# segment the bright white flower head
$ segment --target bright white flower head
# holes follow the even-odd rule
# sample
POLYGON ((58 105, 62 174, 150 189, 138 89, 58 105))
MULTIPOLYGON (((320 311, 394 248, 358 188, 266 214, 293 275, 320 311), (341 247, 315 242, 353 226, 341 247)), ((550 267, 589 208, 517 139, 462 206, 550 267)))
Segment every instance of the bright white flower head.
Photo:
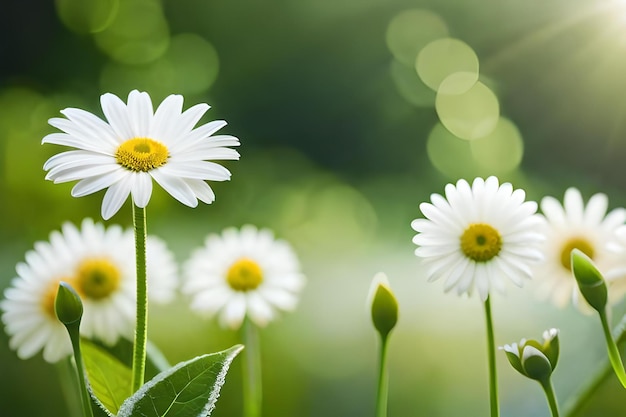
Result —
MULTIPOLYGON (((54 301, 59 281, 68 282, 80 295, 85 308, 80 330, 82 335, 89 338, 95 338, 112 345, 121 337, 132 338, 135 320, 135 265, 133 232, 114 225, 107 228, 86 218, 79 229, 71 223, 64 223, 61 232, 52 231, 48 242, 36 242, 33 249, 25 254, 26 262, 16 265, 17 276, 5 291, 0 306, 6 332, 10 337, 10 346, 23 359, 30 358, 42 350, 45 361, 55 362, 71 354, 72 350, 66 330, 56 317, 54 310, 54 301)), ((158 302, 172 299, 177 280, 172 255, 158 238, 148 237, 147 250, 152 256, 148 258, 149 292, 158 302), (152 263, 153 258, 157 260, 156 264, 152 263)))
POLYGON ((225 135, 212 136, 227 123, 220 120, 193 128, 210 106, 203 103, 194 106, 183 112, 183 97, 179 95, 169 95, 154 112, 150 97, 147 93, 134 90, 128 95, 128 105, 115 95, 108 93, 101 96, 101 106, 108 123, 96 116, 81 109, 68 108, 60 112, 68 118, 51 118, 48 123, 64 132, 48 134, 42 142, 74 147, 78 149, 60 153, 52 157, 45 163, 46 179, 59 183, 79 180, 70 193, 76 198, 106 189, 101 210, 103 219, 110 219, 118 210, 131 194, 134 204, 141 208, 147 205, 152 195, 152 179, 176 199, 187 206, 196 207, 199 200, 209 205, 216 198, 211 188, 205 181, 222 181, 230 179, 230 172, 225 168, 209 160, 239 160, 239 154, 228 146, 239 146, 239 141, 236 137, 225 135))
POLYGON ((183 292, 191 296, 191 309, 203 315, 211 317, 219 313, 219 321, 222 326, 234 329, 239 328, 246 316, 258 326, 264 326, 274 318, 277 310, 289 311, 294 309, 298 300, 297 295, 306 281, 300 271, 298 259, 289 244, 285 241, 275 239, 271 231, 266 229, 259 230, 251 225, 246 225, 239 230, 232 228, 225 229, 221 235, 214 234, 207 237, 204 246, 195 251, 185 265, 185 282, 183 286, 183 292))
POLYGON ((459 180, 456 185, 448 184, 445 188, 445 198, 437 194, 431 194, 431 203, 420 203, 420 209, 426 218, 413 220, 412 228, 419 233, 412 240, 418 247, 414 253, 423 260, 430 281, 444 279, 446 292, 455 288, 459 295, 466 293, 470 296, 475 288, 483 302, 487 299, 492 288, 504 293, 506 277, 517 285, 522 286, 523 280, 531 277, 531 264, 542 258, 538 246, 543 237, 539 232, 541 218, 535 214, 537 207, 535 202, 525 201, 525 192, 520 189, 514 190, 510 183, 499 184, 498 179, 492 176, 486 179, 476 178, 471 186, 464 180, 459 180))
POLYGON ((541 202, 541 209, 546 219, 544 232, 547 238, 543 247, 545 261, 537 265, 536 274, 540 296, 550 297, 557 306, 564 307, 571 301, 583 312, 594 312, 580 293, 571 269, 570 260, 571 252, 575 247, 591 258, 605 277, 609 286, 609 302, 619 300, 626 292, 626 264, 623 253, 620 253, 617 230, 626 220, 626 210, 622 208, 615 209, 607 214, 608 199, 605 194, 599 193, 592 196, 586 206, 579 190, 575 188, 568 188, 565 193, 563 205, 556 199, 550 196, 544 197, 541 202))

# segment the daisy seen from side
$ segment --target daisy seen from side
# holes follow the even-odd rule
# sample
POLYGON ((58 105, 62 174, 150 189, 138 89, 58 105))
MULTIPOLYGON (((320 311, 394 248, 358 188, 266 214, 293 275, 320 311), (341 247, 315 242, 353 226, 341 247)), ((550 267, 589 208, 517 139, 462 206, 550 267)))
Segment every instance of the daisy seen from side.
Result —
POLYGON ((101 96, 101 107, 106 118, 106 122, 93 114, 77 108, 68 108, 60 112, 67 118, 51 118, 49 123, 63 132, 46 135, 42 142, 77 148, 52 156, 44 165, 47 179, 58 183, 78 181, 71 191, 72 196, 80 197, 106 189, 102 204, 101 213, 105 220, 111 218, 120 208, 131 194, 134 205, 140 208, 146 208, 152 194, 153 180, 180 202, 191 207, 196 207, 199 200, 210 205, 216 196, 206 181, 222 181, 230 179, 230 171, 212 160, 239 160, 239 153, 230 147, 240 145, 236 137, 228 135, 213 135, 227 124, 220 120, 194 127, 210 106, 202 103, 183 111, 183 97, 179 95, 169 95, 154 112, 151 99, 147 92, 130 91, 127 104, 115 95, 108 93, 101 96))
POLYGON ((586 205, 579 190, 572 187, 566 190, 562 204, 555 198, 549 195, 543 198, 540 205, 542 213, 546 220, 544 224, 546 239, 541 250, 545 253, 544 261, 536 265, 537 287, 541 297, 551 299, 553 303, 559 307, 564 307, 571 302, 582 312, 590 313, 593 311, 580 293, 571 269, 570 261, 572 249, 578 249, 591 258, 605 277, 609 286, 609 302, 618 301, 626 292, 626 266, 623 250, 626 239, 620 240, 618 229, 626 222, 626 209, 617 208, 608 212, 608 197, 602 193, 597 193, 590 198, 586 205))
MULTIPOLYGON (((60 231, 51 232, 48 241, 36 242, 33 250, 26 253, 25 261, 16 266, 17 275, 4 293, 4 298, 0 303, 5 330, 10 338, 9 345, 24 360, 42 351, 46 362, 56 362, 72 353, 71 345, 65 327, 57 320, 54 309, 54 302, 59 282, 64 281, 70 284, 81 297, 84 308, 80 331, 82 336, 99 340, 113 346, 121 336, 132 340, 135 320, 135 268, 133 235, 131 230, 124 231, 118 224, 107 228, 86 218, 79 228, 71 223, 65 223, 60 231)), ((177 280, 172 255, 160 241, 150 237, 147 250, 161 260, 156 264, 148 264, 152 273, 150 280, 155 292, 155 301, 169 301, 173 296, 177 280)))
POLYGON ((191 297, 191 309, 199 314, 210 317, 218 315, 220 325, 238 330, 247 316, 258 327, 263 327, 276 317, 278 311, 291 311, 296 307, 299 293, 305 282, 304 276, 300 271, 299 261, 290 245, 284 240, 275 239, 273 233, 267 229, 259 229, 251 225, 245 225, 239 230, 235 228, 225 229, 220 235, 214 234, 207 237, 204 246, 196 250, 184 266, 184 282, 182 291, 191 297))
POLYGON ((536 214, 537 203, 525 200, 525 192, 521 189, 514 190, 510 183, 499 184, 498 178, 492 176, 486 179, 476 178, 471 185, 463 179, 445 186, 445 197, 438 194, 431 194, 431 202, 419 204, 425 218, 415 219, 411 226, 417 233, 412 241, 419 247, 414 252, 423 261, 429 281, 443 279, 445 292, 455 289, 458 294, 472 294, 475 289, 481 300, 486 301, 492 289, 504 293, 506 278, 521 287, 525 279, 531 278, 531 265, 542 257, 538 247, 543 238, 540 230, 541 218, 536 214))

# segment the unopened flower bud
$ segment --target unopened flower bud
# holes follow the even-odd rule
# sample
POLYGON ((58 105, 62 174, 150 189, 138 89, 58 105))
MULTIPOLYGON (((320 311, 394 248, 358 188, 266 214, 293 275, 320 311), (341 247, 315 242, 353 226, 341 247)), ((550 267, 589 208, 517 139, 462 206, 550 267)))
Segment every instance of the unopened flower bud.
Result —
POLYGON ((68 284, 62 281, 59 284, 55 301, 55 312, 59 320, 65 325, 71 325, 81 321, 83 311, 83 307, 81 299, 74 289, 68 284))
POLYGON ((573 249, 571 253, 571 269, 577 282, 580 292, 588 303, 598 312, 603 312, 607 304, 608 294, 606 283, 603 276, 588 256, 578 249, 573 249))
POLYGON ((389 285, 388 279, 385 274, 379 273, 374 278, 370 289, 371 311, 372 320, 375 328, 380 333, 383 338, 386 337, 395 326, 398 319, 398 303, 389 285))

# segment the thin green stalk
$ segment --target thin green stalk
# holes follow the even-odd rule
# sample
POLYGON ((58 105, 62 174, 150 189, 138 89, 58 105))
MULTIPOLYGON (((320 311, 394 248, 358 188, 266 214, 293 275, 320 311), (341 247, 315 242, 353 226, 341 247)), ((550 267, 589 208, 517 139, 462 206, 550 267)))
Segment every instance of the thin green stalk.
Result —
POLYGON ((489 296, 484 303, 486 323, 487 335, 488 359, 489 371, 490 406, 490 413, 491 417, 499 417, 498 391, 497 382, 497 375, 496 364, 494 335, 491 310, 490 301, 489 296))
POLYGON ((93 417, 93 412, 91 406, 91 398, 87 389, 87 384, 80 345, 80 340, 79 329, 80 321, 75 322, 77 323, 66 325, 71 341, 74 354, 78 378, 79 388, 81 395, 83 410, 84 417, 93 417))
MULTIPOLYGON (((580 391, 569 399, 565 405, 563 415, 566 417, 576 417, 581 413, 585 406, 604 382, 613 372, 611 362, 607 359, 605 359, 596 372, 588 381, 587 385, 583 387, 580 391)), ((619 345, 623 344, 626 339, 626 314, 613 331, 614 337, 619 345)))
POLYGON ((611 331, 608 322, 607 316, 605 311, 600 311, 600 317, 601 321, 603 330, 605 337, 609 359, 615 373, 623 387, 626 388, 626 374, 622 360, 620 356, 619 351, 611 333, 611 331))
POLYGON ((376 417, 387 417, 388 388, 388 376, 386 354, 388 337, 381 335, 381 342, 379 362, 378 390, 377 394, 376 417))
POLYGON ((243 390, 243 413, 245 417, 260 417, 262 408, 262 389, 261 360, 258 328, 250 320, 246 318, 242 330, 242 336, 245 347, 243 359, 243 376, 242 380, 243 390))
POLYGON ((133 351, 132 374, 132 383, 131 381, 132 392, 136 392, 143 384, 144 380, 146 356, 147 332, 148 309, 147 288, 146 257, 146 241, 147 237, 146 214, 145 208, 139 208, 133 204, 133 222, 135 234, 136 268, 136 292, 137 296, 136 317, 136 327, 133 351))
POLYGON ((77 398, 76 393, 80 390, 74 373, 75 370, 69 355, 65 360, 59 361, 56 365, 59 377, 62 394, 69 413, 68 417, 83 417, 82 402, 82 396, 77 398))
POLYGON ((544 380, 539 381, 545 393, 548 402, 552 417, 559 417, 559 410, 552 382, 549 377, 544 380))

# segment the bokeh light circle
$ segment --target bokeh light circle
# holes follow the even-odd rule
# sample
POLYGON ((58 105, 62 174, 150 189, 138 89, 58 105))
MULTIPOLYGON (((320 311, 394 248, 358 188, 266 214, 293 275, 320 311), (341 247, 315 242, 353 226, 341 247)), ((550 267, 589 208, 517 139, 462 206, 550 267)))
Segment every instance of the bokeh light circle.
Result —
POLYGON ((522 160, 524 149, 524 145, 522 136, 518 128, 513 122, 501 116, 494 130, 488 135, 482 138, 469 142, 473 157, 477 164, 486 169, 491 173, 498 175, 512 171, 518 168, 522 160))
POLYGON ((454 135, 439 122, 433 128, 429 134, 426 145, 428 158, 435 168, 449 179, 468 178, 485 174, 486 170, 482 169, 475 161, 470 146, 470 142, 459 138, 454 135))
POLYGON ((407 66, 414 66, 417 55, 422 48, 434 40, 448 36, 448 28, 443 19, 433 12, 428 10, 416 9, 411 9, 402 12, 394 17, 391 21, 387 29, 386 38, 387 45, 394 57, 399 61, 407 66))
POLYGON ((195 34, 180 34, 172 38, 169 49, 164 56, 163 60, 167 61, 176 72, 176 76, 174 82, 176 90, 183 94, 195 94, 207 91, 216 80, 219 70, 219 58, 216 50, 212 44, 200 36, 195 34))
POLYGON ((110 25, 118 12, 119 4, 119 0, 55 0, 55 5, 57 14, 66 27, 77 33, 83 34, 100 32, 110 25))
POLYGON ((390 67, 390 74, 397 91, 406 101, 413 105, 420 107, 434 107, 436 95, 434 91, 424 84, 415 71, 413 67, 408 67, 396 60, 392 60, 390 67))
POLYGON ((216 50, 210 42, 195 34, 180 34, 173 37, 167 50, 163 56, 151 63, 143 65, 126 65, 115 63, 109 63, 102 71, 100 80, 102 90, 114 92, 124 95, 133 89, 150 91, 153 95, 161 97, 174 93, 186 95, 193 94, 200 94, 206 92, 216 80, 219 70, 219 58, 216 50))
POLYGON ((473 49, 465 42, 452 38, 442 38, 431 42, 420 51, 415 62, 415 68, 422 81, 433 90, 448 94, 461 94, 467 91, 479 80, 479 60, 473 49), (452 76, 454 76, 443 85, 442 82, 452 76))
POLYGON ((95 34, 94 38, 98 47, 117 62, 134 65, 148 63, 158 58, 167 50, 169 42, 169 28, 160 3, 155 0, 125 0, 120 2, 119 11, 109 26, 104 30, 95 34))
POLYGON ((441 123, 452 133, 462 139, 473 140, 486 136, 494 130, 499 120, 500 111, 498 98, 492 90, 480 81, 476 82, 469 90, 461 94, 446 94, 441 91, 448 91, 448 83, 457 85, 458 81, 454 75, 443 80, 440 90, 437 94, 435 107, 441 123))

